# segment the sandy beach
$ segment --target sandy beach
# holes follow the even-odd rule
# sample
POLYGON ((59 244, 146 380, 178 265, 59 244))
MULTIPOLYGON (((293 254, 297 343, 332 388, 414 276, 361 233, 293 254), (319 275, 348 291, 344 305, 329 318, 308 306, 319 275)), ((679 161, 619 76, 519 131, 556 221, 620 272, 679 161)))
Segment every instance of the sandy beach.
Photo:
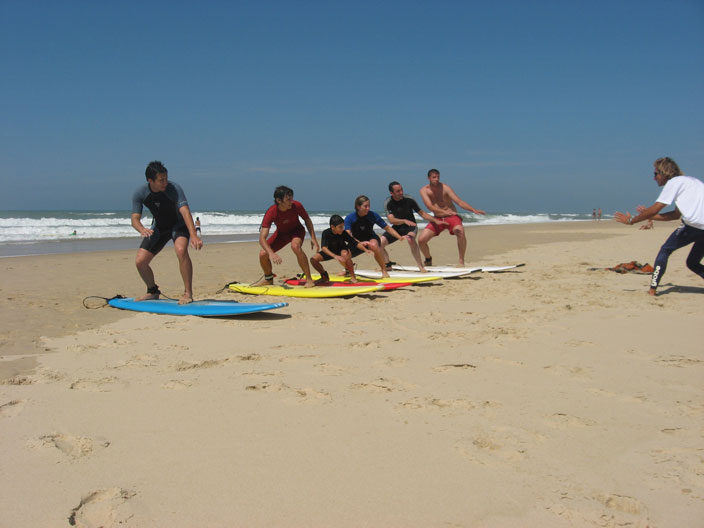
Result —
MULTIPOLYGON (((2 258, 0 337, 0 527, 111 526, 138 527, 360 527, 449 527, 582 526, 679 527, 704 525, 704 314, 704 283, 684 266, 688 248, 674 253, 657 297, 646 296, 649 276, 590 270, 633 260, 651 263, 675 223, 659 224, 649 232, 607 221, 469 227, 469 265, 526 265, 506 273, 477 273, 465 278, 347 299, 287 299, 289 307, 268 313, 217 319, 140 314, 108 308, 85 310, 83 297, 141 294, 144 288, 133 265, 135 250, 2 258)), ((255 243, 209 245, 193 255, 196 297, 262 302, 262 298, 217 291, 230 281, 252 282, 260 277, 255 243)), ((171 246, 155 260, 156 280, 165 294, 176 297, 183 289, 171 246)), ((456 263, 455 239, 444 234, 430 242, 436 265, 456 263)), ((297 273, 292 251, 283 249, 278 279, 297 273)), ((393 261, 413 264, 405 243, 389 246, 393 261)), ((362 255, 357 265, 370 268, 373 261, 362 255)))

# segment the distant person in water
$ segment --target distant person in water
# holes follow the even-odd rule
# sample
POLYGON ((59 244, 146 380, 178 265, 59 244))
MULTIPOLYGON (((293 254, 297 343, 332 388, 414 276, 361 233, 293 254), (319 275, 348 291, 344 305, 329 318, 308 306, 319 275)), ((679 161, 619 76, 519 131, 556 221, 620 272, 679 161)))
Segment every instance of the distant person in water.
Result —
POLYGON ((174 247, 179 264, 179 268, 184 284, 184 292, 178 304, 190 303, 193 299, 192 283, 193 267, 188 251, 189 243, 196 250, 201 250, 203 243, 196 231, 188 203, 182 188, 174 182, 169 182, 167 168, 159 161, 151 161, 145 171, 147 183, 137 188, 132 197, 132 207, 131 224, 144 238, 137 253, 136 267, 147 288, 147 293, 135 300, 158 299, 161 293, 156 283, 153 271, 150 264, 153 259, 163 248, 169 240, 173 240, 174 247), (144 205, 149 209, 153 217, 153 222, 150 228, 145 228, 141 220, 144 205))
POLYGON ((77 231, 75 230, 69 235, 71 236, 75 236, 77 235, 77 231))
POLYGON ((199 237, 201 236, 201 223, 199 217, 196 217, 195 225, 196 229, 196 232, 199 237))
POLYGON ((694 244, 686 260, 686 267, 704 279, 704 266, 701 262, 704 257, 704 182, 696 178, 684 175, 675 161, 668 157, 657 159, 654 163, 654 179, 658 186, 664 187, 655 203, 649 207, 640 209, 636 217, 628 213, 615 212, 615 221, 630 225, 650 219, 660 221, 681 220, 682 224, 674 231, 662 246, 655 260, 654 268, 648 293, 654 296, 665 271, 670 254, 677 249, 694 244), (663 208, 671 204, 675 204, 675 210, 664 213, 659 213, 663 208))
POLYGON ((290 243, 299 265, 305 275, 306 281, 305 287, 313 287, 314 283, 311 277, 309 261, 302 248, 302 244, 305 237, 305 230, 298 219, 302 218, 311 237, 311 247, 315 252, 319 251, 319 246, 312 221, 301 203, 293 199, 293 190, 285 186, 278 186, 273 193, 274 203, 266 212, 260 228, 259 241, 261 248, 259 255, 260 264, 265 276, 254 285, 272 285, 274 277, 272 263, 279 265, 284 261, 277 252, 290 243), (269 232, 272 224, 276 226, 276 231, 269 237, 269 232))
POLYGON ((311 257, 310 261, 312 266, 320 273, 321 277, 320 282, 329 282, 329 275, 323 266, 321 262, 334 259, 345 269, 352 282, 357 282, 352 259, 352 253, 360 254, 364 252, 373 256, 373 252, 367 248, 361 243, 355 240, 345 229, 344 219, 340 216, 336 214, 331 216, 330 221, 330 227, 324 230, 321 236, 321 247, 320 251, 311 257))
MULTIPOLYGON (((387 271, 380 239, 374 232, 374 225, 378 226, 395 238, 399 240, 408 239, 408 236, 401 236, 395 229, 390 226, 375 212, 370 209, 370 201, 368 197, 364 195, 360 195, 354 200, 355 211, 345 217, 345 223, 344 227, 354 240, 373 253, 375 260, 380 265, 382 278, 388 278, 389 276, 387 271)), ((357 248, 352 248, 352 258, 363 252, 357 248)))
POLYGON ((458 266, 464 267, 467 242, 462 221, 457 212, 456 205, 474 214, 485 215, 485 211, 476 209, 461 199, 449 185, 440 182, 440 172, 436 169, 431 169, 427 174, 428 184, 421 188, 420 193, 422 200, 430 212, 434 214, 435 218, 443 221, 443 224, 429 223, 418 238, 418 243, 425 258, 424 266, 432 265, 432 258, 428 244, 429 240, 443 232, 446 228, 450 234, 456 236, 459 256, 458 266))
MULTIPOLYGON (((384 202, 388 220, 400 236, 406 235, 412 255, 416 262, 420 272, 427 272, 424 266, 416 239, 418 229, 414 212, 418 214, 428 222, 443 225, 448 225, 445 221, 433 217, 421 209, 413 198, 405 195, 401 184, 395 180, 388 184, 390 195, 384 202)), ((384 256, 387 269, 391 269, 392 265, 385 248, 388 244, 393 244, 398 239, 389 233, 384 233, 381 239, 381 245, 384 250, 384 256)))
POLYGON ((597 212, 597 218, 599 222, 602 218, 602 210, 600 207, 597 212))

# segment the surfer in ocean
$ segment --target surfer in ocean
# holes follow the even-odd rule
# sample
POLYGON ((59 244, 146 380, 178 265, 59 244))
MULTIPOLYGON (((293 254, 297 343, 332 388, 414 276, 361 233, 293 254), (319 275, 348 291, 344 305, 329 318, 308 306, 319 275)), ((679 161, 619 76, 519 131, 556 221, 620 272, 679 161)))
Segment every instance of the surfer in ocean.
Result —
POLYGON ((300 202, 293 200, 293 190, 285 186, 278 186, 274 192, 274 204, 266 211, 260 227, 259 240, 261 248, 259 255, 260 264, 265 276, 254 284, 256 286, 273 285, 274 281, 272 262, 277 265, 284 262, 277 252, 289 243, 306 278, 306 287, 313 287, 314 283, 311 276, 308 258, 302 248, 302 244, 305 237, 305 230, 298 219, 302 218, 311 237, 311 248, 317 252, 320 247, 315 234, 313 223, 305 209, 300 202), (276 227, 276 231, 269 237, 269 232, 273 223, 276 227))
POLYGON ((158 299, 161 293, 156 283, 153 271, 150 264, 153 259, 163 248, 169 240, 173 240, 175 252, 179 262, 179 268, 184 284, 184 293, 178 304, 185 304, 193 301, 192 281, 193 267, 188 251, 189 243, 196 250, 200 250, 204 244, 197 234, 186 196, 182 188, 174 182, 168 182, 168 169, 159 161, 153 161, 148 164, 145 172, 147 184, 137 188, 133 194, 132 205, 131 224, 144 238, 137 253, 136 267, 147 288, 147 293, 136 300, 158 299), (145 228, 141 221, 143 209, 145 204, 152 214, 153 222, 150 228, 145 228))
POLYGON ((637 208, 638 214, 633 216, 629 213, 615 212, 614 219, 619 222, 630 225, 649 219, 660 221, 681 220, 682 224, 674 231, 662 246, 654 262, 654 268, 648 293, 654 295, 665 271, 669 257, 673 251, 694 243, 686 261, 686 267, 704 279, 704 266, 701 262, 704 257, 704 182, 696 178, 684 175, 675 161, 668 157, 657 159, 654 163, 654 179, 658 186, 663 188, 655 203, 647 208, 637 208), (675 210, 664 213, 659 213, 663 208, 671 204, 675 204, 675 210))
POLYGON ((428 244, 432 238, 442 233, 446 228, 450 234, 456 236, 459 256, 458 266, 463 267, 465 263, 465 257, 467 241, 462 220, 457 213, 456 205, 472 213, 484 215, 485 211, 476 209, 461 199, 449 185, 440 182, 440 172, 436 169, 431 169, 427 175, 429 183, 420 189, 420 195, 427 208, 434 214, 435 218, 443 220, 445 224, 429 223, 418 238, 418 243, 425 258, 424 266, 432 265, 432 258, 428 244))

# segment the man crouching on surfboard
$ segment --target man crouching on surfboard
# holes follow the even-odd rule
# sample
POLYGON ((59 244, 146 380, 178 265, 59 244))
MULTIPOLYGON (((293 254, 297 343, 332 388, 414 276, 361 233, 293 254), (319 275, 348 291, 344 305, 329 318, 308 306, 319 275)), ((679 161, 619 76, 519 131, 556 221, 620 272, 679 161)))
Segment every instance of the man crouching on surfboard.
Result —
POLYGON ((145 173, 148 185, 137 188, 132 197, 132 207, 131 224, 144 238, 136 255, 136 267, 147 288, 147 293, 135 299, 136 301, 158 299, 161 292, 156 284, 153 271, 150 265, 151 261, 163 248, 169 240, 173 240, 180 271, 184 284, 184 293, 178 304, 186 304, 193 301, 192 281, 193 267, 188 251, 189 243, 196 250, 200 250, 204 244, 197 234, 187 200, 182 188, 174 182, 168 182, 168 171, 160 161, 151 161, 147 167, 145 173), (142 212, 145 204, 153 215, 153 222, 150 228, 145 228, 141 222, 142 212))
POLYGON ((449 185, 440 182, 440 172, 436 169, 430 169, 427 175, 429 183, 420 189, 421 198, 426 206, 442 223, 429 223, 418 238, 418 244, 425 258, 424 265, 428 266, 432 265, 432 258, 428 244, 429 240, 438 235, 446 228, 450 234, 456 236, 459 256, 458 266, 462 268, 465 264, 465 256, 467 245, 467 241, 462 221, 457 212, 456 204, 463 209, 475 214, 486 215, 485 211, 476 209, 461 199, 449 185))
POLYGON ((320 247, 315 234, 313 223, 305 209, 300 202, 293 200, 293 190, 285 186, 278 186, 274 192, 274 204, 266 211, 260 227, 259 241, 261 248, 259 255, 260 264, 265 276, 253 285, 257 286, 272 285, 274 277, 272 263, 279 264, 284 262, 277 252, 289 243, 306 278, 305 287, 313 287, 314 283, 311 277, 310 267, 308 259, 302 248, 305 231, 298 218, 302 218, 311 237, 311 247, 315 252, 319 251, 320 247), (277 227, 273 235, 269 236, 269 232, 273 223, 277 227))

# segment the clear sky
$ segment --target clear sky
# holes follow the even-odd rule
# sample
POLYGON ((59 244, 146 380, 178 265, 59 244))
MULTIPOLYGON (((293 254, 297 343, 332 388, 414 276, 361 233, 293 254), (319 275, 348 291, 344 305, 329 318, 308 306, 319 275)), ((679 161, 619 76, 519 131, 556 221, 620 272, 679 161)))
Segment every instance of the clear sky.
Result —
POLYGON ((665 154, 674 158, 686 173, 704 178, 704 4, 703 0, 571 1, 379 1, 125 2, 0 0, 0 116, 0 209, 129 209, 132 190, 144 181, 144 166, 154 158, 166 163, 171 179, 183 185, 193 209, 260 209, 270 204, 274 186, 288 184, 308 209, 350 210, 357 194, 372 196, 372 209, 381 209, 388 182, 396 178, 415 197, 432 167, 472 206, 494 212, 589 212, 596 206, 609 213, 653 202, 659 192, 652 178, 652 160, 665 154))

